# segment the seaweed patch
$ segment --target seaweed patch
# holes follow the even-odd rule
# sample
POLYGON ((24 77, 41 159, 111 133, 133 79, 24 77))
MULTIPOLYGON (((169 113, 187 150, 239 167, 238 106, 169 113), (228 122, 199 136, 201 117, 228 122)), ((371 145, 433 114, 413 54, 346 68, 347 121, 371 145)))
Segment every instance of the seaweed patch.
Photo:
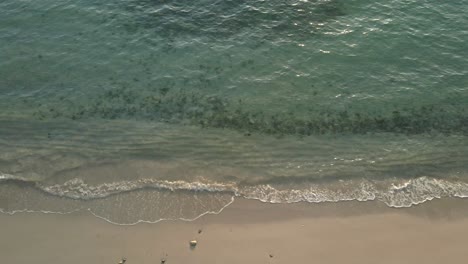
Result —
POLYGON ((433 132, 468 134, 468 112, 466 108, 459 108, 437 105, 433 105, 410 108, 397 109, 385 114, 370 114, 351 111, 311 110, 307 116, 297 117, 294 112, 283 112, 277 113, 252 110, 240 100, 234 102, 215 95, 205 95, 200 93, 181 90, 174 90, 164 87, 150 92, 142 93, 122 88, 108 90, 91 100, 89 104, 82 104, 68 105, 66 109, 55 109, 54 107, 42 105, 34 114, 38 119, 53 118, 65 118, 75 120, 99 118, 106 119, 131 119, 197 125, 204 127, 221 128, 239 131, 247 135, 258 133, 277 135, 296 135, 303 136, 321 134, 351 133, 360 134, 382 132, 413 134, 417 134, 433 132))

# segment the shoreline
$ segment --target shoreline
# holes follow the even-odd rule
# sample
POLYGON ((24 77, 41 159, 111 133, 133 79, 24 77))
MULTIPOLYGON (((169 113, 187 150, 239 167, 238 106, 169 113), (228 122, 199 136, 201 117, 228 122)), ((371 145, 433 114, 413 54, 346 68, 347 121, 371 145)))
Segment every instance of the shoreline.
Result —
POLYGON ((410 208, 396 209, 373 202, 351 202, 312 204, 269 204, 238 198, 220 214, 203 216, 193 221, 163 221, 154 224, 142 223, 131 226, 112 225, 85 212, 66 214, 20 213, 10 215, 0 213, 0 224, 3 228, 0 238, 1 259, 6 263, 118 263, 122 257, 128 258, 126 263, 159 263, 164 258, 167 263, 358 263, 428 263, 455 262, 463 260, 465 255, 465 239, 468 235, 468 200, 458 199, 439 199, 410 208), (189 240, 197 240, 198 244, 195 249, 190 250, 189 240))

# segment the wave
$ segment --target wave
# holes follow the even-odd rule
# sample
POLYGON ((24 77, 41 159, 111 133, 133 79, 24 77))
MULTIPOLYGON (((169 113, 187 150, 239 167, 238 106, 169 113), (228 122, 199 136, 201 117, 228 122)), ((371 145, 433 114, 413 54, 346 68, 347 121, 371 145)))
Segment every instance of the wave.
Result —
POLYGON ((0 173, 0 182, 3 181, 13 180, 24 181, 24 182, 28 181, 28 179, 21 177, 16 176, 11 174, 8 174, 0 173))
POLYGON ((143 179, 135 181, 123 181, 110 183, 106 183, 94 186, 86 184, 82 179, 76 178, 64 183, 47 186, 41 184, 37 185, 44 191, 50 194, 62 197, 87 200, 92 199, 103 198, 120 193, 148 188, 172 191, 196 191, 219 192, 235 192, 235 188, 233 185, 217 183, 185 182, 187 181, 163 181, 148 179, 143 179))
MULTIPOLYGON (((460 182, 455 182, 427 177, 420 177, 397 184, 393 183, 385 187, 378 187, 381 184, 366 180, 361 181, 355 188, 323 188, 323 186, 312 186, 306 189, 301 189, 279 190, 269 185, 265 185, 253 187, 244 188, 242 196, 249 199, 256 199, 263 202, 276 203, 286 203, 307 202, 312 203, 329 202, 352 201, 379 201, 385 203, 388 207, 399 208, 409 207, 416 205, 438 198, 444 198, 453 197, 464 198, 468 197, 468 183, 460 182)), ((350 185, 346 183, 342 185, 350 185)))
POLYGON ((256 200, 266 203, 296 203, 300 202, 313 203, 353 201, 379 201, 393 208, 411 207, 434 199, 454 197, 463 198, 468 197, 468 183, 456 180, 439 179, 425 176, 407 180, 395 179, 383 181, 365 179, 339 180, 299 184, 294 187, 269 183, 248 186, 232 183, 169 181, 146 179, 97 184, 93 185, 79 178, 75 178, 60 184, 48 185, 41 181, 36 182, 9 174, 0 174, 0 190, 14 203, 5 203, 6 207, 0 205, 0 213, 12 214, 38 212, 45 213, 68 214, 80 211, 86 211, 99 218, 113 224, 122 225, 132 225, 140 223, 155 223, 166 220, 175 220, 192 221, 208 214, 219 214, 233 202, 237 197, 256 200))
MULTIPOLYGON (((207 183, 200 182, 174 181, 147 179, 143 179, 135 181, 124 181, 91 185, 78 178, 73 179, 61 184, 48 185, 39 182, 35 183, 35 187, 50 195, 79 200, 103 199, 109 196, 146 189, 152 189, 162 191, 178 192, 182 191, 186 192, 223 193, 230 194, 234 197, 240 197, 248 199, 253 199, 268 203, 289 203, 306 202, 311 203, 353 201, 380 201, 391 207, 397 208, 402 207, 409 207, 429 201, 435 198, 453 197, 464 198, 468 197, 468 183, 423 176, 408 180, 398 180, 376 181, 365 179, 355 180, 340 180, 324 183, 304 183, 299 186, 292 187, 269 184, 246 186, 240 186, 234 183, 219 183, 215 182, 207 183)), ((21 178, 0 174, 0 179, 12 180, 25 183, 21 178)))

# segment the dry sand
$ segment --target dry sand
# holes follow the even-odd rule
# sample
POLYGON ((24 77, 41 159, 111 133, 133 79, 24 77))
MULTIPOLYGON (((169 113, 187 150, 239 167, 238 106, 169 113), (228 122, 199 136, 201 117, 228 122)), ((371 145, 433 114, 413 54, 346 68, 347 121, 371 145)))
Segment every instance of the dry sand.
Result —
POLYGON ((225 263, 374 263, 468 263, 468 217, 468 200, 438 200, 408 209, 391 209, 379 204, 350 202, 344 203, 274 205, 239 199, 218 215, 207 215, 193 222, 167 221, 154 224, 139 224, 132 226, 119 226, 108 223, 85 212, 66 215, 31 213, 20 213, 13 215, 0 214, 0 249, 1 263, 15 264, 28 263, 44 264, 59 263, 118 263, 121 257, 127 257, 127 264, 161 263, 161 259, 165 258, 167 264, 178 263, 225 263), (195 238, 198 243, 195 249, 191 250, 188 243, 195 238))

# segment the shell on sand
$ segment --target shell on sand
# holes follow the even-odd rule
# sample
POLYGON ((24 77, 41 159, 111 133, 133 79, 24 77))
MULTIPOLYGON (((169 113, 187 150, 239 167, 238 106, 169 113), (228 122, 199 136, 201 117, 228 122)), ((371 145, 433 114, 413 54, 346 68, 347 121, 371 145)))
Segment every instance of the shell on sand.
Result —
POLYGON ((197 240, 191 240, 189 243, 191 247, 195 247, 197 244, 197 240))

